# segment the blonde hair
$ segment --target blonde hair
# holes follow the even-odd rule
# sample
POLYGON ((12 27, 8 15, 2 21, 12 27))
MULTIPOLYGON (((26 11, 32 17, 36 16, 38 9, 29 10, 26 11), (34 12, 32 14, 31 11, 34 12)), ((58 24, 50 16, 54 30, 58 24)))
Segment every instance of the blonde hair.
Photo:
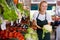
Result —
POLYGON ((39 11, 41 11, 41 6, 43 3, 47 3, 47 1, 41 1, 39 5, 39 11))

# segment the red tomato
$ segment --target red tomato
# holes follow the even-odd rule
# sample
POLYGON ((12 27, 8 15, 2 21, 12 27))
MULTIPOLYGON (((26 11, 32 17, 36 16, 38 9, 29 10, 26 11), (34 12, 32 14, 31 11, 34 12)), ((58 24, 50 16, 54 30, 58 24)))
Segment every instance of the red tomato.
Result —
POLYGON ((9 32, 9 36, 7 37, 12 38, 13 37, 13 33, 11 32, 9 32))
POLYGON ((18 33, 14 32, 13 36, 16 38, 17 34, 18 33))
POLYGON ((8 31, 5 31, 3 37, 4 35, 6 39, 8 36, 8 31))

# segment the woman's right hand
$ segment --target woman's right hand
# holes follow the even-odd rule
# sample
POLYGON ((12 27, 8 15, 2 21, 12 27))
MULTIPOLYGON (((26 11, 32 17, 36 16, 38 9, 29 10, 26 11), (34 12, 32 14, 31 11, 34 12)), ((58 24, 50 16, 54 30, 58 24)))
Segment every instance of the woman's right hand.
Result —
POLYGON ((32 24, 33 23, 32 25, 36 26, 37 28, 42 29, 39 25, 38 27, 36 20, 33 20, 32 24))
POLYGON ((42 29, 41 27, 37 25, 37 28, 42 29))

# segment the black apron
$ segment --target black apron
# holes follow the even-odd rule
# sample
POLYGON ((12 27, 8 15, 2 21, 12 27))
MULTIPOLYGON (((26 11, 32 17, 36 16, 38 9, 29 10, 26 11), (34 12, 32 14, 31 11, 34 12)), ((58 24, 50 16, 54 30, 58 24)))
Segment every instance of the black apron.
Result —
MULTIPOLYGON (((39 40, 46 40, 50 40, 50 33, 45 33, 45 35, 44 39, 42 39, 43 30, 38 28, 37 27, 37 32, 39 40)), ((37 21, 37 25, 41 27, 42 27, 47 24, 48 24, 47 20, 46 19, 46 13, 45 16, 45 20, 42 21, 38 19, 39 15, 39 13, 36 19, 37 21)))

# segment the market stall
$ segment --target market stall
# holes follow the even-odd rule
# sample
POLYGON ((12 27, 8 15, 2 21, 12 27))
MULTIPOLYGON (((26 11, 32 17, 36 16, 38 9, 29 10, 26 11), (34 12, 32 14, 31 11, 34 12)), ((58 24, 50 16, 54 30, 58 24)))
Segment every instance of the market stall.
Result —
MULTIPOLYGON (((21 0, 0 0, 0 40, 25 40, 25 37, 24 37, 27 31, 27 29, 30 25, 29 21, 30 23, 29 19, 30 20, 29 16, 29 12, 30 6, 29 8, 28 4, 25 4, 25 1, 21 0)), ((30 4, 30 3, 29 2, 29 4, 30 4)))

